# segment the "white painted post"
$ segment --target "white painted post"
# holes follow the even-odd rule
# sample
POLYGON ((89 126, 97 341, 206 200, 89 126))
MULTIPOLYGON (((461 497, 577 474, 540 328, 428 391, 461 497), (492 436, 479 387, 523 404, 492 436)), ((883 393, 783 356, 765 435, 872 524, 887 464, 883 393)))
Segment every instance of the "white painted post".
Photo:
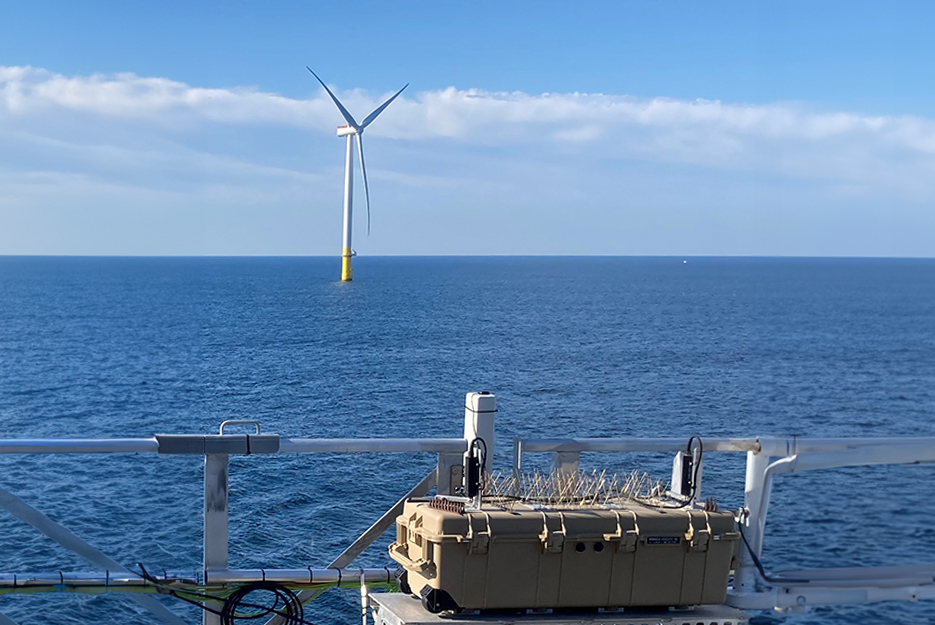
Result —
POLYGON ((496 397, 488 391, 467 393, 465 402, 464 435, 468 445, 468 454, 472 443, 476 439, 482 439, 486 448, 486 469, 489 473, 492 469, 494 453, 494 425, 496 409, 496 397))
MULTIPOLYGON (((745 509, 749 512, 743 522, 744 528, 744 535, 759 558, 762 549, 765 520, 760 518, 759 513, 764 492, 764 479, 770 456, 766 451, 748 451, 747 456, 745 483, 745 509)), ((736 590, 743 589, 751 592, 756 590, 756 573, 754 563, 745 545, 741 545, 741 555, 735 577, 736 590)))
POLYGON ((368 617, 367 617, 369 605, 369 594, 364 573, 361 569, 360 580, 360 588, 361 610, 362 625, 368 625, 368 617))
MULTIPOLYGON (((227 454, 206 454, 204 484, 205 491, 204 512, 204 553, 203 558, 205 570, 224 570, 228 568, 228 474, 229 458, 227 454)), ((221 625, 220 616, 204 610, 203 615, 203 625, 221 625)))

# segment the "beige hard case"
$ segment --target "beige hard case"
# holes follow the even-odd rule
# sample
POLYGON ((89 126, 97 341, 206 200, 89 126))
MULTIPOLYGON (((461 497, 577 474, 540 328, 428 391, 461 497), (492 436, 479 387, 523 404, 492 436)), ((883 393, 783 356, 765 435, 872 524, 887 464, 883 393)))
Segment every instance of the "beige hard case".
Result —
POLYGON ((738 535, 732 513, 684 509, 662 509, 633 504, 618 508, 547 510, 526 508, 510 511, 491 506, 461 514, 432 507, 427 500, 406 502, 402 516, 397 517, 397 539, 390 547, 390 556, 406 568, 410 587, 417 596, 430 588, 446 592, 460 609, 521 609, 647 606, 683 606, 724 603, 738 535))

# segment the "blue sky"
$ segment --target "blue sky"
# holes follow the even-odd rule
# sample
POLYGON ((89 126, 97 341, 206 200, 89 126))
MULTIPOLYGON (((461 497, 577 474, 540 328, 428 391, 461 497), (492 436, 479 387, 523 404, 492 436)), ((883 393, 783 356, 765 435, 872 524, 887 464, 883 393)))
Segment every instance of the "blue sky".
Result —
POLYGON ((358 218, 354 246, 360 254, 691 254, 935 256, 935 45, 931 40, 935 8, 931 3, 655 2, 139 3, 8 3, 0 21, 0 254, 332 254, 340 249, 342 142, 332 134, 341 118, 303 67, 311 64, 360 118, 406 81, 411 87, 367 132, 366 144, 375 218, 371 237, 358 218))

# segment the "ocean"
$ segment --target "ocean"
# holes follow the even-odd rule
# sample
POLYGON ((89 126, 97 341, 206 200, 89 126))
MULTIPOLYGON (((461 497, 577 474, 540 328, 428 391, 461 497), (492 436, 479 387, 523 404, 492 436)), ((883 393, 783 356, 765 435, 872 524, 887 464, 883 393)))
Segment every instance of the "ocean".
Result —
MULTIPOLYGON (((336 258, 118 258, 0 257, 0 437, 143 437, 158 433, 213 433, 224 419, 250 419, 285 437, 460 437, 465 392, 489 390, 498 396, 495 469, 509 469, 513 437, 608 436, 935 436, 935 260, 883 259, 464 257, 356 258, 354 283, 341 284, 336 258)), ((0 484, 127 566, 196 571, 201 563, 202 458, 132 455, 0 456, 0 484)), ((397 454, 252 456, 231 458, 231 566, 249 568, 324 566, 434 465, 434 456, 397 454)), ((935 503, 929 492, 935 473, 933 466, 893 466, 804 473, 777 478, 763 558, 767 569, 935 562, 935 503)), ((21 623, 155 623, 119 595, 0 596, 0 611, 21 623)), ((0 573, 94 569, 2 511, 0 573)), ((796 624, 935 623, 935 603, 820 608, 806 615, 758 616, 756 622, 796 624)), ((703 494, 717 496, 722 508, 743 505, 743 454, 708 454, 703 494)), ((584 454, 581 467, 628 473, 637 468, 667 480, 672 458, 653 454, 584 454)), ((315 623, 359 623, 356 590, 330 590, 305 613, 315 623)), ((389 535, 359 559, 363 566, 384 566, 389 535)), ((166 598, 166 604, 192 622, 201 622, 197 609, 166 598)), ((526 457, 532 466, 547 467, 549 457, 526 457)))

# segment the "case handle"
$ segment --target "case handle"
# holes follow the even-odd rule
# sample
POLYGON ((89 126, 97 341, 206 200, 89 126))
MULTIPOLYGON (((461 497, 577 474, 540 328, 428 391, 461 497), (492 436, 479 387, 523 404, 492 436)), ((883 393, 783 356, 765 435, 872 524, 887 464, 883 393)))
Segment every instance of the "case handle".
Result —
POLYGON ((389 548, 389 554, 391 558, 399 563, 407 570, 424 575, 426 577, 434 577, 435 564, 424 559, 415 560, 409 559, 407 547, 394 541, 389 548))

